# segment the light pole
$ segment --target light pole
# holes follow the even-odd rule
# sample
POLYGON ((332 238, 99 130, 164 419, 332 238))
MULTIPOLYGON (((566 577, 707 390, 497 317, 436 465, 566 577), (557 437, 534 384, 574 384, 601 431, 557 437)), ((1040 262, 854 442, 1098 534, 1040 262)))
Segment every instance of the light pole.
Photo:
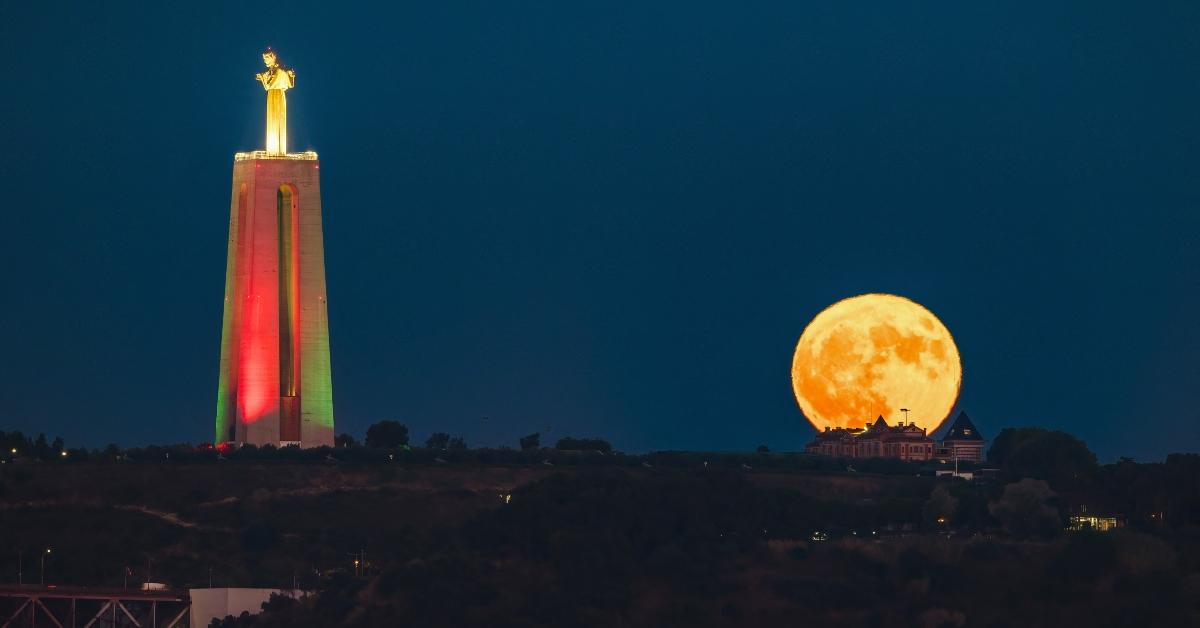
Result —
POLYGON ((349 555, 354 558, 353 562, 355 569, 355 577, 365 575, 366 569, 365 552, 364 548, 359 550, 360 551, 349 555))
POLYGON ((18 584, 18 588, 23 587, 23 550, 18 550, 18 577, 19 581, 18 584))
POLYGON ((40 567, 40 576, 41 584, 44 588, 45 583, 44 572, 44 565, 46 556, 51 554, 52 551, 51 548, 46 548, 43 554, 41 554, 40 567))

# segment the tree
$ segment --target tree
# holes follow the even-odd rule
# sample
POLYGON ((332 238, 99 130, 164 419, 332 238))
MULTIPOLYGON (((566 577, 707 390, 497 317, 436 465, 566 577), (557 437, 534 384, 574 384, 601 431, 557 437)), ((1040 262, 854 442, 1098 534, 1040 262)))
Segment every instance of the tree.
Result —
POLYGON ((450 438, 447 444, 447 449, 454 450, 458 450, 467 449, 467 445, 463 436, 459 436, 450 438))
POLYGON ((347 448, 356 447, 358 444, 354 437, 347 433, 341 433, 335 439, 335 446, 341 448, 347 448))
POLYGON ((441 432, 435 432, 426 440, 426 448, 433 449, 443 450, 447 448, 450 438, 449 434, 441 432))
POLYGON ((1068 433, 1040 428, 1006 428, 999 433, 988 453, 989 463, 1000 467, 1010 479, 1029 478, 1043 479, 1056 488, 1076 486, 1092 477, 1097 469, 1097 458, 1084 443, 1068 433))
POLYGON ((34 443, 33 449, 35 457, 41 460, 46 460, 50 458, 51 454, 51 449, 46 439, 44 433, 39 433, 34 443))
POLYGON ((1 453, 8 455, 13 455, 12 449, 16 449, 15 455, 30 455, 32 452, 32 441, 20 431, 14 431, 6 434, 0 431, 0 440, 3 444, 3 449, 1 453))
POLYGON ((540 433, 532 433, 519 439, 520 447, 524 451, 540 449, 540 433))
POLYGON ((925 524, 932 529, 939 529, 952 523, 958 507, 958 500, 951 495, 945 485, 937 485, 922 508, 922 517, 925 524))
POLYGON ((1048 575, 1065 583, 1077 584, 1090 586, 1119 568, 1116 545, 1113 535, 1089 530, 1082 530, 1072 534, 1048 566, 1048 575))
POLYGON ((1056 536, 1061 530, 1061 522, 1057 509, 1049 503, 1056 495, 1045 481, 1029 478, 1025 478, 1005 486, 1002 497, 997 501, 989 504, 989 511, 1004 527, 1009 534, 1020 538, 1035 537, 1046 538, 1056 536))
POLYGON ((770 451, 769 447, 764 444, 762 444, 757 447, 756 452, 759 453, 769 453, 770 451))
POLYGON ((370 426, 366 433, 365 443, 368 448, 397 448, 409 444, 409 431, 407 426, 396 421, 384 420, 370 426))
POLYGON ((559 440, 555 446, 557 450, 576 451, 598 451, 604 453, 611 453, 612 447, 608 442, 598 438, 578 438, 566 437, 559 440))

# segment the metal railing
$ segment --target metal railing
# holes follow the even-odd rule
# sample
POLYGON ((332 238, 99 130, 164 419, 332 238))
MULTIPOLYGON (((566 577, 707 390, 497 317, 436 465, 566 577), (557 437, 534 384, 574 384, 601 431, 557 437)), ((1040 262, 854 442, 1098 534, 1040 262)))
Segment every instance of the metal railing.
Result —
POLYGON ((299 160, 314 161, 318 159, 318 154, 314 151, 306 151, 299 153, 276 154, 263 150, 258 150, 254 151, 242 152, 235 153, 235 161, 260 160, 299 160))

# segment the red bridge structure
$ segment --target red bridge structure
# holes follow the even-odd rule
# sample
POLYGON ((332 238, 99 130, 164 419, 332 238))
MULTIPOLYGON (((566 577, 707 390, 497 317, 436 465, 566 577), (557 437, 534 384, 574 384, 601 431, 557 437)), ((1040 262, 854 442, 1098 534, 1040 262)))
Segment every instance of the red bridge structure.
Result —
POLYGON ((115 627, 180 628, 188 626, 191 601, 188 589, 136 590, 79 587, 6 586, 0 589, 0 628, 51 626, 59 628, 111 628, 115 627))

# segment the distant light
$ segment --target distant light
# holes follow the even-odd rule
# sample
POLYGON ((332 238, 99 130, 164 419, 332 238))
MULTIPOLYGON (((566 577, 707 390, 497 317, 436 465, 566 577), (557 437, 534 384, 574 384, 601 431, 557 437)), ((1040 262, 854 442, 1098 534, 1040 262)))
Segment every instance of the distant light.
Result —
POLYGON ((61 453, 60 451, 60 456, 65 457, 68 455, 66 451, 62 451, 61 453))
POLYGON ((17 453, 17 449, 16 448, 12 448, 11 451, 12 454, 16 454, 17 453))
POLYGON ((45 553, 47 554, 51 554, 51 548, 46 548, 45 553))

